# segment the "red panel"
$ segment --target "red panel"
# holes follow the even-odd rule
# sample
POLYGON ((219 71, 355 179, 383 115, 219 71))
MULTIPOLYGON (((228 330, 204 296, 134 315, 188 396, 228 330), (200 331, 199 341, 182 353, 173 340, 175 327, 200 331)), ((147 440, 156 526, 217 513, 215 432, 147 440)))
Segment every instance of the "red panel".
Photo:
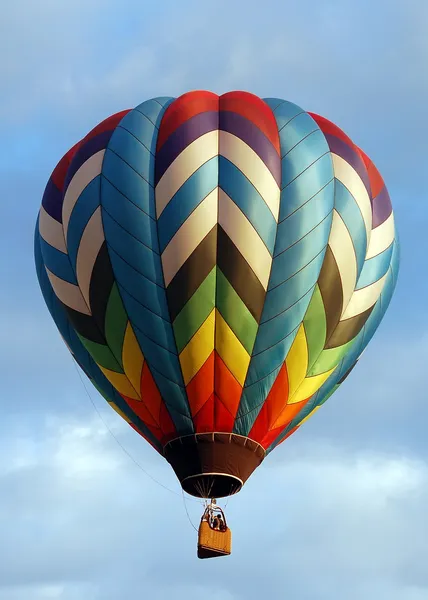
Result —
POLYGON ((178 434, 176 430, 175 426, 173 422, 166 406, 163 402, 160 408, 160 427, 162 431, 163 435, 162 439, 162 443, 165 444, 170 440, 175 438, 178 434))
POLYGON ((246 118, 259 128, 271 142, 280 155, 280 144, 278 128, 273 112, 269 106, 261 99, 257 96, 248 92, 238 91, 223 94, 220 98, 220 110, 235 112, 246 118))
POLYGON ((214 411, 215 397, 213 393, 210 398, 204 403, 200 410, 197 414, 193 416, 193 420, 196 433, 202 433, 211 432, 215 431, 214 424, 214 411))
POLYGON ((230 413, 219 397, 215 396, 214 411, 214 421, 215 431, 220 432, 232 432, 234 427, 235 421, 235 416, 230 413))
POLYGON ((117 113, 109 117, 100 123, 94 128, 81 140, 72 147, 63 157, 58 163, 51 176, 52 181, 59 190, 62 191, 66 175, 71 162, 80 145, 86 142, 95 136, 105 131, 115 129, 124 116, 129 112, 129 109, 117 113))
POLYGON ((359 150, 360 154, 366 166, 368 172, 371 188, 373 198, 377 197, 384 187, 384 181, 382 177, 374 164, 368 156, 360 149, 359 150))
POLYGON ((71 162, 81 143, 80 141, 72 147, 62 158, 57 165, 51 175, 51 179, 56 187, 61 191, 63 190, 64 183, 67 172, 71 162))
POLYGON ((85 137, 82 141, 86 142, 97 135, 106 131, 110 130, 114 130, 126 114, 130 113, 130 109, 126 109, 112 115, 104 120, 91 130, 85 137))
POLYGON ((193 91, 184 94, 171 103, 167 108, 163 116, 160 127, 157 142, 157 152, 168 138, 179 126, 192 117, 206 111, 218 111, 219 102, 219 98, 216 94, 206 91, 193 91))
POLYGON ((315 121, 323 132, 329 134, 333 135, 339 138, 346 143, 352 148, 358 152, 358 148, 354 144, 350 138, 336 125, 330 121, 323 117, 313 113, 308 113, 315 121))
POLYGON ((162 430, 165 435, 171 434, 175 435, 176 430, 168 411, 165 409, 164 404, 158 389, 146 361, 143 366, 141 378, 141 397, 148 410, 162 430))
POLYGON ((152 415, 145 404, 142 400, 136 400, 123 395, 122 396, 123 398, 136 415, 149 427, 154 427, 159 429, 159 421, 154 419, 152 415))
POLYGON ((198 413, 202 407, 212 395, 214 392, 214 350, 198 372, 189 383, 186 388, 187 394, 192 416, 198 413))
POLYGON ((229 370, 219 355, 215 351, 215 368, 214 389, 215 393, 231 415, 235 418, 239 405, 242 393, 242 387, 229 370))

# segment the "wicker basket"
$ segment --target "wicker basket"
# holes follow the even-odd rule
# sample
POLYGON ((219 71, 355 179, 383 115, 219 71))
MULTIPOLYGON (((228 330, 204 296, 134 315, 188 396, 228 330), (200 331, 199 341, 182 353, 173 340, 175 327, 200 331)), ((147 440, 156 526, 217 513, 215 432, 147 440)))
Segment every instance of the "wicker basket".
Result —
POLYGON ((228 527, 225 532, 212 529, 207 521, 202 520, 199 528, 198 543, 198 557, 202 559, 227 555, 231 554, 231 531, 228 527))

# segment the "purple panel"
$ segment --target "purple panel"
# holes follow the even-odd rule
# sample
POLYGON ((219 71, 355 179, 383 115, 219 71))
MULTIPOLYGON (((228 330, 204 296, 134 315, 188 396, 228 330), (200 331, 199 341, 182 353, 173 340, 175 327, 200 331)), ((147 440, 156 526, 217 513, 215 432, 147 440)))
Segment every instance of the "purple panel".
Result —
POLYGON ((277 151, 271 142, 259 128, 246 118, 234 112, 228 111, 220 111, 220 129, 235 135, 243 140, 261 159, 272 174, 279 187, 281 184, 281 160, 277 151))
POLYGON ((168 138, 156 155, 155 166, 155 186, 158 183, 162 176, 178 155, 191 143, 203 135, 219 128, 219 116, 217 111, 205 111, 192 117, 180 125, 168 138))
POLYGON ((330 148, 331 152, 335 153, 348 162, 358 174, 362 180, 366 188, 371 200, 372 200, 371 188, 369 178, 365 164, 357 152, 345 142, 332 134, 324 133, 325 136, 330 148))
POLYGON ((60 223, 62 223, 62 215, 63 195, 55 185, 50 177, 45 190, 42 201, 42 206, 50 216, 60 223))
POLYGON ((392 211, 392 206, 387 188, 384 186, 378 195, 373 200, 373 220, 372 229, 377 227, 387 220, 390 215, 392 211))
POLYGON ((108 130, 97 135, 90 139, 80 147, 74 156, 69 167, 64 184, 64 195, 72 178, 81 166, 93 155, 99 151, 105 149, 107 146, 114 130, 108 130))

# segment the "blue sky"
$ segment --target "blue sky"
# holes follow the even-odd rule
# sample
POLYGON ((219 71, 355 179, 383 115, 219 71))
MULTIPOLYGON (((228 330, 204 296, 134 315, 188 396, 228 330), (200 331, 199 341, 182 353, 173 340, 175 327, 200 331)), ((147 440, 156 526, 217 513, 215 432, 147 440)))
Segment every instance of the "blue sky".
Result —
MULTIPOLYGON (((428 497, 426 366, 428 339, 426 257, 428 253, 426 169, 428 84, 427 4, 424 0, 222 1, 211 3, 166 0, 162 4, 123 0, 79 0, 69 3, 52 0, 16 0, 3 8, 0 26, 0 138, 0 184, 3 198, 0 243, 0 261, 3 283, 0 298, 2 388, 0 438, 0 600, 131 600, 143 595, 158 600, 171 596, 193 600, 205 593, 211 600, 254 600, 261 597, 300 600, 427 600, 428 521, 425 516, 428 497), (33 229, 44 186, 56 162, 71 145, 107 115, 157 95, 176 95, 200 87, 220 93, 237 88, 287 99, 337 122, 373 159, 386 180, 394 207, 402 245, 402 263, 398 286, 389 311, 368 350, 346 383, 304 427, 271 455, 238 496, 230 500, 226 511, 234 533, 234 554, 226 560, 200 562, 195 557, 196 534, 187 520, 178 484, 170 468, 90 390, 93 401, 120 442, 150 474, 179 495, 157 486, 124 454, 94 411, 71 359, 51 321, 39 291, 33 264, 33 229)), ((199 519, 200 505, 189 499, 187 508, 194 523, 199 519)))

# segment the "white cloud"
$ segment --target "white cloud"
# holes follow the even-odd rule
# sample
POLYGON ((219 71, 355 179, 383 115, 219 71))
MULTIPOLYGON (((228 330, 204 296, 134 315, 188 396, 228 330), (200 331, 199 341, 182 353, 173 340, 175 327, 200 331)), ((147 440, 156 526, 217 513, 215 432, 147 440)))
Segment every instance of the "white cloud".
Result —
MULTIPOLYGON (((180 499, 163 490, 142 475, 97 422, 67 424, 54 418, 40 431, 25 439, 21 433, 12 444, 13 430, 1 443, 6 466, 0 475, 0 528, 2 532, 0 571, 0 599, 75 599, 78 589, 88 600, 134 598, 139 588, 156 600, 173 594, 178 598, 198 598, 202 590, 217 600, 256 599, 262 594, 276 598, 286 592, 295 598, 369 600, 386 597, 396 600, 418 600, 428 583, 424 559, 428 551, 428 524, 424 516, 428 493, 428 468, 424 461, 370 452, 353 454, 331 445, 307 445, 287 452, 285 446, 276 450, 277 460, 268 459, 246 485, 244 491, 230 501, 226 511, 234 533, 232 557, 218 561, 197 562, 195 554, 196 533, 190 528, 180 499)), ((160 461, 152 463, 152 474, 170 485, 174 485, 169 466, 160 461)), ((193 523, 197 523, 201 510, 198 503, 187 502, 193 523)), ((151 449, 140 453, 151 461, 151 449)))

